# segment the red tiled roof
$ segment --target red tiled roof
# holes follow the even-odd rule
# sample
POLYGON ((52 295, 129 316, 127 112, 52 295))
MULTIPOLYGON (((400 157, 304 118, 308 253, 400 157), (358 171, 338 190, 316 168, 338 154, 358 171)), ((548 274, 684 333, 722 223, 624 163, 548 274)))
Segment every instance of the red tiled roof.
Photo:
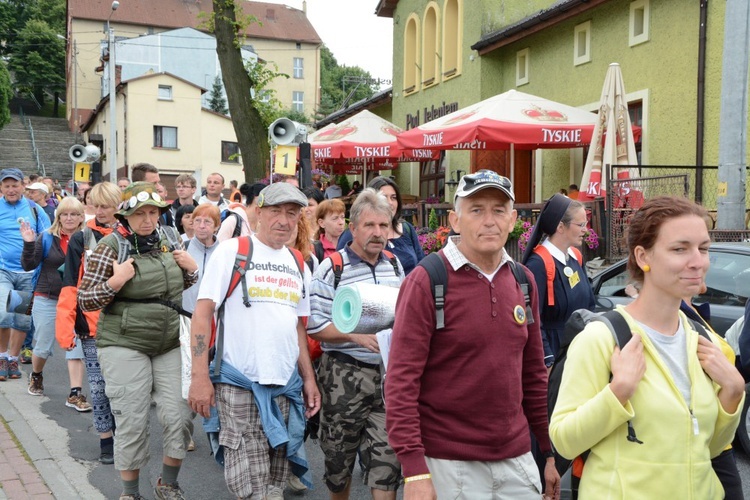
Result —
MULTIPOLYGON (((68 0, 68 18, 105 21, 112 15, 111 19, 113 23, 169 28, 191 27, 198 29, 204 20, 197 15, 202 12, 208 14, 212 12, 212 0, 129 0, 121 3, 119 9, 113 13, 110 1, 68 0)), ((286 40, 318 44, 322 41, 304 12, 287 6, 262 2, 246 1, 242 3, 245 14, 256 16, 260 23, 253 23, 246 29, 246 35, 251 38, 286 40)))

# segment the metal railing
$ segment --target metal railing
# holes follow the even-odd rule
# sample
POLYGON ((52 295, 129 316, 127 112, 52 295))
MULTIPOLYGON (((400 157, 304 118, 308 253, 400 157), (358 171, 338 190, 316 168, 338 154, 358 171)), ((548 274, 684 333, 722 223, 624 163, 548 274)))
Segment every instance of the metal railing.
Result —
POLYGON ((46 178, 46 171, 44 165, 40 162, 39 155, 39 151, 36 144, 35 138, 34 131, 30 118, 23 113, 23 109, 21 107, 19 114, 23 124, 29 131, 31 140, 32 148, 32 155, 36 163, 36 172, 46 178))

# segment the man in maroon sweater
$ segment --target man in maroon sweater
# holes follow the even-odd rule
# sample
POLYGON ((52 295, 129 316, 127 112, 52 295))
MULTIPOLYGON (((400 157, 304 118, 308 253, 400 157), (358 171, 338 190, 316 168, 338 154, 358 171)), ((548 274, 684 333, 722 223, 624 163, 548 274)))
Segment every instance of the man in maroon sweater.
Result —
MULTIPOLYGON (((530 452, 530 427, 548 459, 544 472, 546 484, 545 498, 559 498, 559 479, 552 456, 547 417, 547 371, 544 365, 536 291, 530 290, 533 318, 526 318, 524 296, 513 275, 504 246, 517 217, 511 182, 493 171, 483 170, 462 177, 454 199, 455 211, 450 214, 450 223, 457 233, 440 253, 448 273, 443 329, 436 330, 436 311, 428 273, 419 265, 405 280, 399 293, 386 384, 386 422, 389 440, 401 464, 405 479, 404 500, 444 498, 483 499, 539 499, 542 494, 538 469, 530 452)), ((535 282, 531 273, 524 267, 530 286, 535 282)))

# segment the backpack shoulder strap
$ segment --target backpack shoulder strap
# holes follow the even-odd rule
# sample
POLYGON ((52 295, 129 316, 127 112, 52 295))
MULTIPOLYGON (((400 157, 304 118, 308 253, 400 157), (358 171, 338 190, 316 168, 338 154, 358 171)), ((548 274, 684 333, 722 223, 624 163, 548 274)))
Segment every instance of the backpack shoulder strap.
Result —
POLYGON ((319 240, 314 240, 313 243, 313 247, 315 255, 318 260, 319 264, 320 263, 324 260, 325 256, 325 250, 324 250, 322 242, 319 240))
MULTIPOLYGON (((614 337, 617 346, 621 348, 632 338, 632 334, 630 326, 622 315, 616 310, 612 310, 604 313, 596 320, 604 322, 607 325, 614 337)), ((644 444, 637 437, 631 420, 627 420, 627 440, 632 443, 644 444)))
POLYGON ((214 375, 218 376, 220 372, 223 348, 224 316, 224 310, 227 299, 241 282, 243 291, 243 302, 246 307, 250 307, 245 275, 251 261, 253 248, 251 237, 249 236, 242 238, 238 238, 238 249, 233 266, 233 270, 227 292, 220 305, 217 311, 216 348, 214 362, 214 375))
POLYGON ((160 233, 166 238, 168 242, 170 247, 170 251, 177 250, 181 248, 181 238, 179 234, 173 226, 165 225, 159 227, 160 233))
POLYGON ((530 289, 528 278, 522 266, 511 259, 508 263, 516 281, 521 288, 524 298, 527 324, 533 324, 534 322, 533 314, 531 306, 530 289))
POLYGON ((583 266, 583 256, 581 252, 578 248, 574 247, 571 246, 570 249, 573 253, 578 261, 579 265, 583 266))
POLYGON ((430 253, 421 260, 417 265, 423 267, 426 271, 430 279, 431 288, 436 310, 436 331, 445 328, 444 310, 447 291, 448 276, 445 264, 441 256, 437 253, 430 253))
POLYGON ((390 262, 393 267, 395 275, 399 278, 401 274, 398 265, 398 260, 396 256, 391 252, 387 250, 382 250, 383 254, 388 258, 390 262))
POLYGON ((242 228, 243 220, 240 215, 235 212, 229 210, 229 214, 233 215, 235 219, 235 228, 233 229, 232 238, 235 238, 240 236, 242 231, 242 228))
POLYGON ((294 258, 302 281, 302 298, 306 298, 306 292, 304 284, 304 271, 305 263, 304 258, 301 252, 295 248, 288 247, 288 249, 294 258))
POLYGON ((697 321, 687 318, 688 322, 693 329, 701 336, 712 342, 713 342, 707 330, 704 325, 697 321))
POLYGON ((117 231, 113 231, 112 234, 114 234, 117 242, 118 247, 117 251, 118 257, 118 263, 121 264, 126 261, 129 257, 131 245, 127 238, 123 236, 117 231))
POLYGON ((551 306, 555 306, 554 288, 555 266, 553 258, 548 249, 542 245, 537 245, 532 252, 536 254, 542 259, 544 266, 547 279, 546 283, 547 287, 547 305, 551 306))
POLYGON ((330 259, 332 263, 332 270, 334 274, 334 285, 333 283, 334 290, 336 290, 340 282, 343 271, 343 258, 342 254, 338 251, 337 251, 329 255, 328 259, 330 259))

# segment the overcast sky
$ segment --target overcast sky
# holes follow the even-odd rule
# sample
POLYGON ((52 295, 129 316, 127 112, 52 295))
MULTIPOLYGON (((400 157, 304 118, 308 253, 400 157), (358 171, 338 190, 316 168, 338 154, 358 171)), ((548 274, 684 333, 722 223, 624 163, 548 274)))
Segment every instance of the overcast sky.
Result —
MULTIPOLYGON (((392 18, 377 17, 374 13, 378 0, 307 0, 307 9, 308 17, 322 40, 332 52, 340 65, 359 66, 368 71, 375 78, 391 80, 392 76, 392 18)), ((284 4, 302 10, 302 0, 265 0, 271 3, 284 4)))

